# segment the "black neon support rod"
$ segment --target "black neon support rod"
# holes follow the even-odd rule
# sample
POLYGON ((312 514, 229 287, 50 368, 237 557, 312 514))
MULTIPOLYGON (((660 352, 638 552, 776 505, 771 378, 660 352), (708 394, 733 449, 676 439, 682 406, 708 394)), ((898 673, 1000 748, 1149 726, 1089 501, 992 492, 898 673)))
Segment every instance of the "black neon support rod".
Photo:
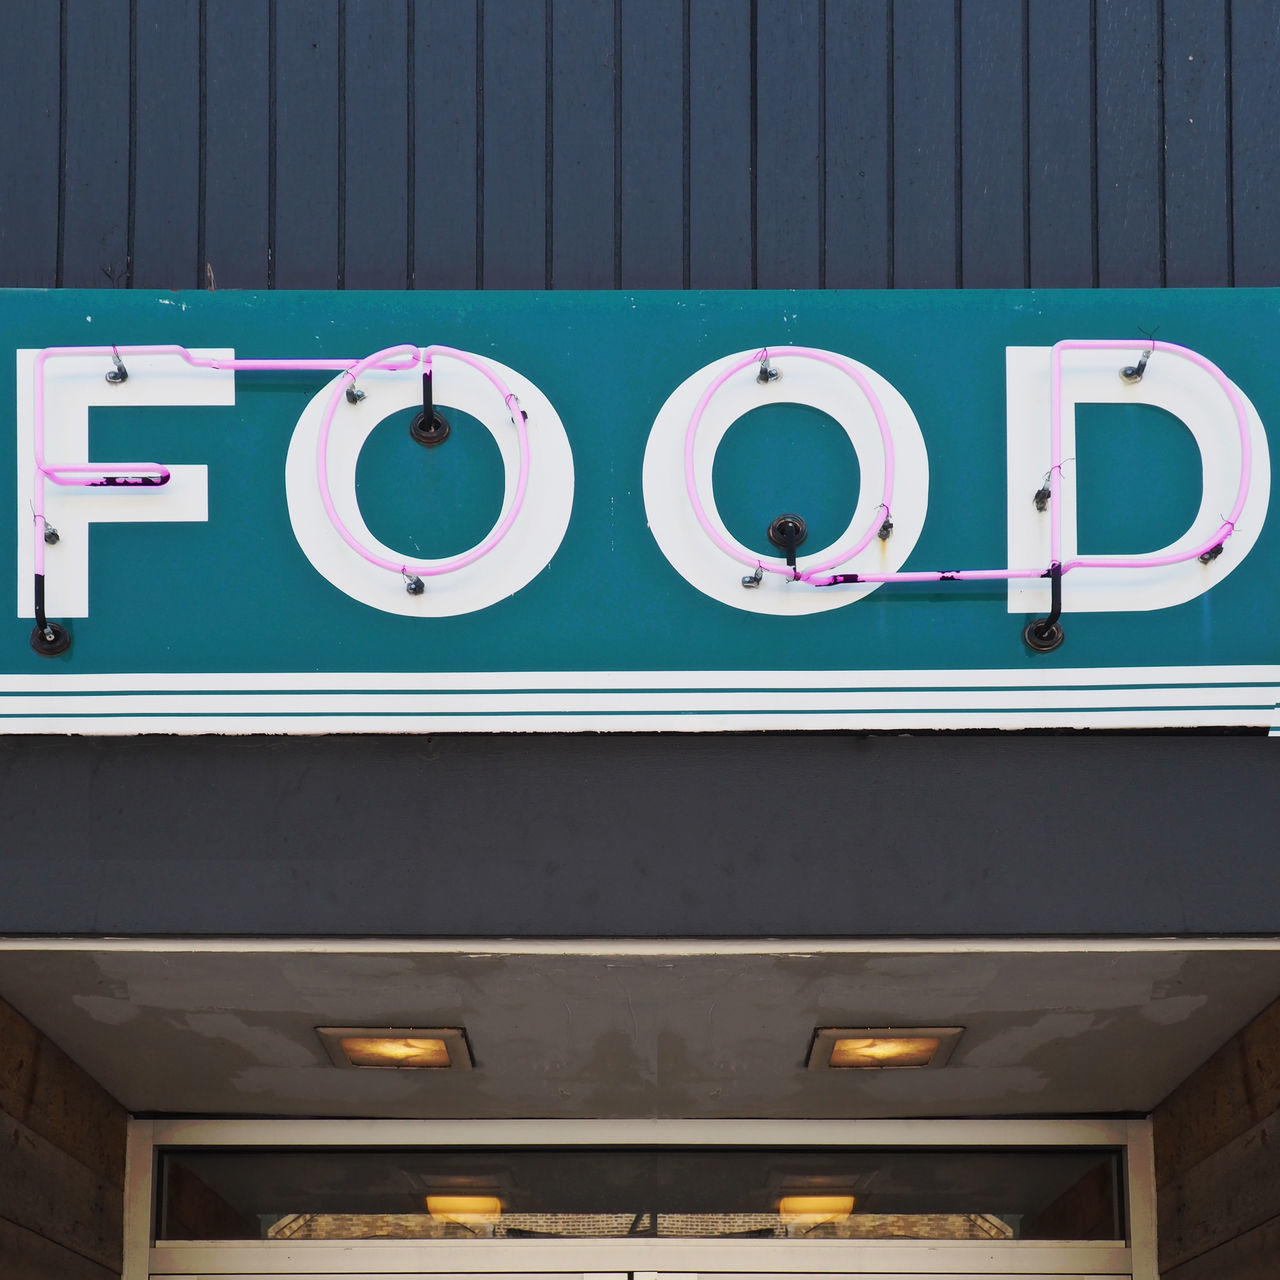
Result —
POLYGON ((446 418, 434 407, 433 382, 432 370, 428 366, 422 373, 422 411, 414 417, 410 427, 410 434, 415 441, 426 446, 431 447, 441 444, 449 436, 451 428, 446 418))
POLYGON ((1044 576, 1050 578, 1051 592, 1051 610, 1045 618, 1032 620, 1024 629, 1023 638, 1028 647, 1039 652, 1048 652, 1063 644, 1064 634, 1060 622, 1062 610, 1062 564, 1056 560, 1044 576))
POLYGON ((30 635, 30 643, 33 650, 42 656, 51 657, 65 652, 70 646, 71 640, 69 630, 57 623, 52 623, 47 620, 45 597, 45 574, 36 574, 34 578, 34 602, 35 624, 30 635))
POLYGON ((1062 611, 1062 580, 1063 572, 1061 563, 1055 561, 1051 567, 1050 573, 1051 587, 1051 611, 1045 622, 1046 630, 1058 624, 1062 611))

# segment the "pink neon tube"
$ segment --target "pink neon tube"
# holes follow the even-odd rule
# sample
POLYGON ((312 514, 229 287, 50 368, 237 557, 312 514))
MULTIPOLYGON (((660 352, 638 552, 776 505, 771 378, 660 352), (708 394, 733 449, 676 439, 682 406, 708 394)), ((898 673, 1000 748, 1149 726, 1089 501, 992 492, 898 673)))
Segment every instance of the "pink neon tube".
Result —
POLYGON ((742 564, 820 587, 852 582, 874 583, 1003 580, 1045 578, 1059 565, 1061 574, 1077 568, 1118 569, 1156 567, 1192 560, 1210 551, 1231 536, 1248 496, 1252 459, 1247 410, 1242 397, 1218 367, 1189 348, 1165 342, 1134 343, 1111 340, 1063 340, 1051 349, 1050 567, 1029 569, 968 569, 822 575, 831 568, 859 554, 877 533, 875 523, 858 542, 804 571, 770 564, 744 553, 721 536, 712 524, 697 492, 693 463, 696 434, 711 399, 734 374, 774 356, 799 356, 830 364, 849 375, 859 386, 875 413, 885 451, 885 484, 878 510, 891 511, 895 453, 882 406, 864 376, 848 361, 808 347, 765 348, 749 358, 740 359, 713 380, 698 401, 685 434, 685 487, 696 519, 715 545, 742 564), (1075 350, 1104 350, 1119 353, 1136 349, 1163 352, 1189 361, 1209 374, 1222 389, 1235 414, 1241 449, 1240 476, 1233 508, 1213 535, 1190 550, 1156 557, 1080 557, 1061 564, 1062 353, 1075 350))
MULTIPOLYGON (((1231 536, 1248 496, 1252 458, 1247 411, 1242 397, 1222 372, 1204 357, 1186 347, 1152 340, 1142 345, 1151 352, 1162 351, 1186 360, 1207 372, 1223 390, 1235 413, 1241 448, 1241 472, 1235 500, 1229 514, 1211 537, 1189 551, 1156 557, 1079 557, 1062 565, 1063 574, 1075 568, 1131 568, 1156 567, 1190 560, 1208 552, 1231 536)), ((1061 560, 1061 513, 1058 499, 1061 467, 1062 352, 1074 350, 1114 350, 1117 344, 1103 340, 1067 340, 1054 345, 1052 358, 1051 457, 1051 558, 1055 563, 1061 560)))
MULTIPOLYGON (((501 395, 515 426, 520 448, 520 466, 513 500, 506 514, 481 543, 467 552, 435 564, 390 560, 366 549, 340 518, 333 501, 327 475, 327 447, 334 416, 345 390, 340 383, 336 385, 324 410, 317 444, 316 477, 323 505, 330 522, 349 546, 371 564, 407 575, 436 576, 458 570, 479 560, 496 546, 507 533, 523 506, 529 475, 529 452, 526 422, 515 395, 485 363, 468 353, 449 347, 435 345, 422 349, 421 361, 425 370, 430 371, 434 355, 445 355, 468 364, 484 375, 501 395)), ((369 356, 346 369, 345 376, 353 383, 366 370, 393 367, 384 362, 407 348, 390 348, 369 356)))
POLYGON ((868 379, 852 362, 837 355, 802 346, 784 346, 763 349, 732 364, 713 380, 699 399, 686 431, 684 457, 686 489, 694 513, 700 525, 716 546, 742 564, 797 580, 810 581, 817 575, 859 554, 876 536, 882 520, 875 520, 859 539, 822 562, 800 573, 789 567, 772 565, 743 552, 720 535, 708 516, 697 489, 694 464, 694 449, 697 432, 710 401, 727 381, 748 366, 760 364, 776 356, 794 356, 817 361, 832 366, 850 378, 863 393, 876 418, 885 452, 884 483, 881 502, 876 509, 888 515, 891 509, 894 481, 894 450, 884 409, 868 379))
POLYGON ((317 449, 316 474, 326 515, 345 542, 370 564, 407 575, 441 575, 474 563, 494 548, 508 532, 523 506, 529 475, 529 445, 526 421, 515 394, 484 362, 468 353, 438 344, 421 349, 411 345, 393 346, 356 361, 348 359, 218 359, 197 356, 179 345, 144 345, 140 346, 54 347, 39 351, 34 362, 33 417, 34 472, 32 501, 35 526, 35 573, 39 579, 45 572, 45 481, 65 486, 136 485, 159 486, 169 482, 170 470, 158 463, 50 464, 45 457, 45 364, 51 359, 78 356, 176 356, 190 366, 209 369, 263 371, 340 370, 351 384, 366 371, 403 372, 419 367, 429 370, 434 356, 444 354, 474 367, 495 387, 511 415, 520 446, 520 465, 515 494, 506 514, 482 543, 468 552, 434 564, 391 561, 365 548, 340 519, 333 502, 327 475, 327 446, 334 415, 346 388, 338 381, 323 413, 317 449))

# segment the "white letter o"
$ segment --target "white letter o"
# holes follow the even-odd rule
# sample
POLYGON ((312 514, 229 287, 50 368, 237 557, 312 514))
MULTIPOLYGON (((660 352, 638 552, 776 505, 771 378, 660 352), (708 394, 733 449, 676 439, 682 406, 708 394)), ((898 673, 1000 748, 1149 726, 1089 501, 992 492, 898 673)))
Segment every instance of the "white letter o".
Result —
MULTIPOLYGON (((546 567, 562 542, 570 517, 574 487, 573 457, 563 425, 547 397, 524 376, 486 357, 484 362, 512 389, 528 417, 529 475, 523 505, 505 535, 487 554, 470 564, 426 579, 426 590, 417 596, 406 593, 404 579, 365 560, 345 542, 325 513, 316 479, 317 445, 323 411, 345 373, 322 388, 304 410, 293 433, 287 455, 285 479, 290 520, 299 546, 318 572, 349 597, 384 612, 423 617, 455 616, 487 608, 524 587, 546 567)), ((355 481, 357 462, 362 446, 377 426, 392 413, 421 404, 422 378, 417 370, 407 373, 366 370, 358 379, 365 398, 354 406, 342 397, 330 433, 327 466, 332 499, 340 517, 358 541, 377 555, 424 564, 442 563, 388 548, 370 533, 359 509, 355 481)), ((494 529, 503 520, 514 501, 521 457, 509 410, 489 379, 466 362, 438 352, 432 359, 436 404, 455 407, 478 419, 497 441, 506 474, 503 501, 494 529)))
MULTIPOLYGON (((809 614, 838 608, 868 595, 879 584, 869 583, 816 587, 777 573, 765 573, 757 589, 744 589, 742 579, 751 569, 716 545, 699 523, 686 489, 685 446, 688 424, 706 389, 727 369, 753 356, 742 350, 703 367, 682 383, 663 405, 651 429, 643 466, 643 492, 649 527, 664 556, 687 581, 708 597, 744 611, 781 615, 809 614)), ((760 555, 734 539, 720 519, 711 489, 715 451, 732 424, 749 411, 766 404, 793 403, 815 407, 840 423, 857 453, 861 474, 858 499, 848 527, 834 544, 797 556, 797 571, 819 564, 844 545, 855 545, 864 529, 880 525, 887 457, 879 426, 868 398, 848 374, 820 359, 782 354, 770 358, 781 375, 775 382, 759 383, 753 362, 729 379, 707 403, 695 440, 693 462, 695 487, 711 525, 746 561, 786 569, 785 559, 760 555)), ((832 567, 831 573, 885 573, 899 570, 913 549, 923 527, 928 501, 928 456, 919 426, 907 402, 892 384, 865 365, 830 352, 814 352, 851 365, 861 373, 881 403, 894 453, 893 533, 887 541, 874 536, 864 550, 832 567)))

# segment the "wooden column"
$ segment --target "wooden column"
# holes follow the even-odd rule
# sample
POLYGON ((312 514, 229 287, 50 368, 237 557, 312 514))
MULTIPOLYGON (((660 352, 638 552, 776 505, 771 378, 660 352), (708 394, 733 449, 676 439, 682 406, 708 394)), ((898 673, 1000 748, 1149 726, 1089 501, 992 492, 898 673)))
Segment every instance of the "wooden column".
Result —
POLYGON ((11 1007, 0 1000, 0 1274, 7 1280, 112 1280, 121 1273, 124 1164, 126 1113, 120 1104, 11 1007))
POLYGON ((1223 1046, 1160 1105, 1153 1116, 1161 1273, 1165 1280, 1259 1280, 1277 1275, 1280 1261, 1280 1004, 1278 1000, 1223 1046))

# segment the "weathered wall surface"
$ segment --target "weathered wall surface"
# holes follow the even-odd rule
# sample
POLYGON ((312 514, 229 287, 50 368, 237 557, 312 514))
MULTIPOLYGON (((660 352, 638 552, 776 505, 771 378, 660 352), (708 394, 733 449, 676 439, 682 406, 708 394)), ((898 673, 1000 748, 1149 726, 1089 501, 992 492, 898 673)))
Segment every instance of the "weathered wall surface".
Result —
POLYGON ((409 735, 259 738, 0 738, 0 809, 7 827, 0 932, 44 934, 792 937, 1266 934, 1277 930, 1280 872, 1274 849, 1280 814, 1274 742, 1253 736, 863 736, 809 734, 409 735))
POLYGON ((7 1004, 0 1000, 0 1273, 8 1280, 109 1280, 121 1272, 126 1113, 103 1089, 7 1004))
POLYGON ((1272 1280, 1280 1268, 1280 1000, 1231 1039, 1163 1102, 1153 1116, 1157 1179, 1161 1275, 1170 1280, 1272 1280))

